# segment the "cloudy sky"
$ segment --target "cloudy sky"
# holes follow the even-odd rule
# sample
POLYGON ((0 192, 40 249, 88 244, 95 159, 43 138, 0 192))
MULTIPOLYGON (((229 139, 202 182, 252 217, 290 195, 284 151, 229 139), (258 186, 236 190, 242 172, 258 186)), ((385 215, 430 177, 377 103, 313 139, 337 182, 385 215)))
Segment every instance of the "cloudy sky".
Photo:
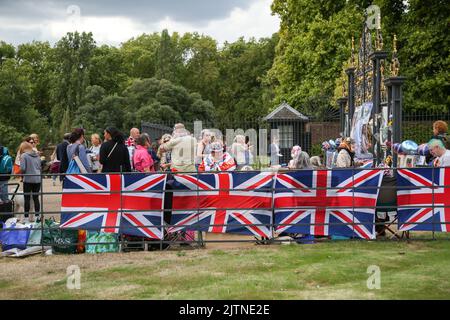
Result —
POLYGON ((279 29, 279 18, 271 15, 270 6, 272 0, 119 0, 101 0, 97 1, 81 0, 0 0, 0 39, 15 45, 33 40, 48 41, 52 44, 67 32, 72 31, 92 31, 98 44, 118 45, 122 42, 144 33, 158 32, 165 28, 171 33, 176 30, 181 33, 197 31, 203 34, 209 35, 218 40, 219 44, 225 41, 234 41, 242 35, 246 38, 270 36, 279 29))

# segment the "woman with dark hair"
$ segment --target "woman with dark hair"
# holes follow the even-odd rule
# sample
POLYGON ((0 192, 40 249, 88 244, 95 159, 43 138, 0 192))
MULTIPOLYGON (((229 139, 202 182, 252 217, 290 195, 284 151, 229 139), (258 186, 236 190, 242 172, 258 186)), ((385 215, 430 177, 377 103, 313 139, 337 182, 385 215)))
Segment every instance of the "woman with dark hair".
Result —
POLYGON ((141 134, 136 140, 135 138, 136 149, 133 156, 133 162, 135 170, 139 172, 155 172, 154 167, 154 162, 152 158, 147 149, 151 146, 145 134, 141 134))
POLYGON ((104 134, 105 142, 101 145, 100 150, 100 162, 102 165, 102 172, 108 173, 131 172, 131 167, 128 149, 125 144, 125 139, 121 132, 117 129, 113 127, 108 127, 110 128, 105 129, 104 134))
POLYGON ((85 140, 84 139, 84 129, 78 128, 72 131, 69 138, 69 143, 70 143, 67 147, 67 155, 69 162, 76 156, 78 156, 85 170, 90 173, 92 172, 90 166, 86 151, 86 148, 84 144, 85 140))

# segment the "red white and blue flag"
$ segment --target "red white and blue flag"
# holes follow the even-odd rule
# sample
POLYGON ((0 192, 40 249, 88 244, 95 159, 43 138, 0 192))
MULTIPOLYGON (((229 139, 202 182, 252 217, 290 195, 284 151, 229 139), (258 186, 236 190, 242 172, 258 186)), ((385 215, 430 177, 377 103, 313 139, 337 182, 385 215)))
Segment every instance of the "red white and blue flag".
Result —
POLYGON ((278 174, 276 179, 275 204, 275 232, 298 233, 322 236, 335 235, 368 239, 375 239, 374 221, 375 217, 375 208, 382 177, 382 170, 345 170, 335 169, 333 170, 321 170, 317 171, 307 170, 278 174))
POLYGON ((361 164, 359 168, 364 169, 368 169, 373 167, 373 159, 362 159, 364 160, 360 160, 361 164))
POLYGON ((87 175, 69 175, 64 179, 61 209, 62 213, 61 222, 61 228, 96 230, 112 233, 118 233, 141 236, 154 239, 162 239, 163 209, 166 174, 125 174, 87 175))
POLYGON ((398 183, 397 196, 399 231, 412 231, 410 230, 424 231, 450 232, 450 168, 414 168, 410 169, 398 169, 398 183))
POLYGON ((217 233, 233 233, 246 234, 270 238, 272 237, 272 203, 273 173, 269 172, 236 172, 230 173, 222 172, 220 173, 202 174, 197 176, 193 175, 176 174, 174 177, 175 181, 173 185, 174 191, 172 209, 172 227, 168 232, 175 232, 181 230, 196 230, 217 233))

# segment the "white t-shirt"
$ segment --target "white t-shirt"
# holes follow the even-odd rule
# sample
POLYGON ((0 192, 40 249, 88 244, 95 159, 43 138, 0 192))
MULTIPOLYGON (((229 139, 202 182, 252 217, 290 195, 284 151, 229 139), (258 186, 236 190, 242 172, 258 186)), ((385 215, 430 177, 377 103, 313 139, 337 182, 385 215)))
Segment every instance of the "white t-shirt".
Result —
POLYGON ((438 158, 439 167, 450 167, 450 150, 446 150, 444 154, 442 156, 438 158))

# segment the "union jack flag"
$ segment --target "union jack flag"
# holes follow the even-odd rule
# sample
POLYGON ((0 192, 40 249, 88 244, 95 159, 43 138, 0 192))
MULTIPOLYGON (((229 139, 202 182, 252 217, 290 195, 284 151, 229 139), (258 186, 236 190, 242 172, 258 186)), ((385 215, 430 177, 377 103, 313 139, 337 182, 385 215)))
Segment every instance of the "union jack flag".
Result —
POLYGON ((450 232, 450 168, 414 168, 410 169, 398 169, 398 186, 397 195, 398 211, 399 231, 405 231, 414 230, 427 231, 450 232))
POLYGON ((166 174, 110 174, 108 175, 67 175, 63 183, 63 191, 61 207, 62 214, 61 221, 61 228, 88 229, 95 229, 111 233, 120 233, 156 239, 162 239, 163 235, 162 229, 163 217, 163 202, 166 174))
POLYGON ((335 169, 314 171, 309 170, 278 174, 276 181, 275 204, 275 232, 298 233, 316 235, 336 235, 369 239, 375 238, 374 221, 376 204, 382 177, 382 172, 378 170, 346 170, 335 169))
POLYGON ((365 160, 361 160, 361 166, 358 168, 364 169, 368 169, 373 167, 373 159, 363 159, 365 160))
POLYGON ((272 201, 273 173, 269 172, 254 173, 250 172, 222 172, 210 174, 201 174, 197 176, 180 174, 175 175, 173 200, 172 227, 168 232, 175 232, 183 229, 205 231, 215 233, 237 233, 272 238, 272 201))

